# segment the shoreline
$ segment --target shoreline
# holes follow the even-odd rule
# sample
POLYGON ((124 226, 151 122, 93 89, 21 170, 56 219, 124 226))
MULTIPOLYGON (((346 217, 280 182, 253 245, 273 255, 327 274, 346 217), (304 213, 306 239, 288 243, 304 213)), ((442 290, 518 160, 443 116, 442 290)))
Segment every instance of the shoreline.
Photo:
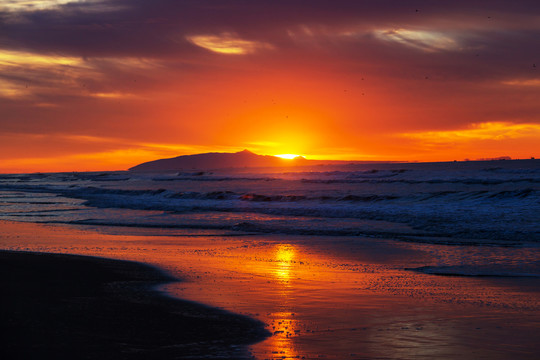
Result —
POLYGON ((156 267, 142 263, 89 256, 0 250, 0 269, 4 275, 2 280, 3 294, 1 302, 3 324, 2 359, 19 359, 40 357, 108 359, 213 358, 248 359, 247 345, 263 340, 269 335, 260 321, 190 301, 178 299, 156 290, 157 285, 179 281, 156 267))

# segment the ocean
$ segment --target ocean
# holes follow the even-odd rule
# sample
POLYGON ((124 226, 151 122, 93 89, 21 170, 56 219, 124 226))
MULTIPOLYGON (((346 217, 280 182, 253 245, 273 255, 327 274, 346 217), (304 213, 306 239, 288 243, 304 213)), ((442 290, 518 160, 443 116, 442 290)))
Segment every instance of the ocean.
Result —
POLYGON ((2 249, 76 253, 137 260, 156 264, 186 281, 163 287, 169 293, 261 319, 275 335, 269 340, 250 348, 256 359, 317 358, 482 358, 533 357, 538 348, 529 329, 539 326, 540 260, 540 159, 434 163, 347 164, 277 169, 185 170, 173 173, 95 172, 0 174, 0 220, 38 224, 43 229, 67 229, 66 233, 80 232, 70 240, 52 241, 0 237, 2 249), (506 337, 503 322, 512 328, 513 338, 522 333, 521 340, 503 347, 498 340, 506 337))

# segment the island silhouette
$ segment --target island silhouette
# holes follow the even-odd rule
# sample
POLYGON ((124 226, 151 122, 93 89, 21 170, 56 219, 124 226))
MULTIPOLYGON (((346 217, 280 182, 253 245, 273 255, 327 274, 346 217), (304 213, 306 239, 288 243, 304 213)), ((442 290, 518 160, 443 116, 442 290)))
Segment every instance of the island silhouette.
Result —
POLYGON ((129 171, 142 172, 165 171, 176 171, 190 169, 215 169, 234 168, 257 167, 282 167, 310 165, 311 161, 299 156, 292 159, 286 159, 275 156, 267 155, 259 155, 245 149, 236 153, 216 152, 188 155, 184 155, 172 158, 160 159, 143 163, 130 168, 129 171))

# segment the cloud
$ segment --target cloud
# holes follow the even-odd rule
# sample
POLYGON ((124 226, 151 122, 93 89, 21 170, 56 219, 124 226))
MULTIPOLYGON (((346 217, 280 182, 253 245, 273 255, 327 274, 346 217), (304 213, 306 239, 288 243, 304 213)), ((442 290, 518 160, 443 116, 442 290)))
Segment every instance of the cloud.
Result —
POLYGON ((57 8, 62 5, 70 3, 75 3, 81 0, 4 0, 0 6, 0 10, 1 9, 5 11, 10 11, 14 12, 19 11, 37 11, 46 9, 57 8))
POLYGON ((540 79, 518 79, 514 80, 509 80, 501 82, 505 85, 515 86, 536 87, 540 87, 540 79))
POLYGON ((52 55, 43 55, 22 51, 18 51, 0 50, 0 66, 32 67, 61 65, 76 66, 80 66, 83 61, 77 57, 60 56, 52 55))
POLYGON ((70 80, 75 73, 88 69, 81 58, 57 55, 42 55, 33 53, 26 51, 12 51, 0 49, 0 82, 2 85, 0 88, 0 97, 15 98, 27 97, 39 92, 49 91, 51 90, 49 85, 53 84, 56 89, 70 87, 70 80))
POLYGON ((376 37, 384 41, 394 42, 429 52, 447 50, 455 50, 459 49, 459 44, 455 39, 446 34, 434 31, 398 29, 394 30, 377 30, 374 32, 376 37))
POLYGON ((88 58, 55 54, 44 54, 27 51, 4 50, 0 49, 0 98, 23 99, 27 98, 32 99, 38 103, 43 103, 45 98, 64 96, 75 97, 122 98, 134 98, 139 97, 128 89, 126 78, 135 74, 148 73, 161 66, 158 60, 128 57, 100 58, 88 58))
POLYGON ((483 122, 485 123, 472 124, 466 129, 439 131, 430 131, 411 133, 405 133, 400 135, 404 137, 421 140, 427 143, 445 143, 469 141, 480 140, 498 140, 515 139, 529 137, 540 137, 540 124, 531 124, 503 122, 483 122))
POLYGON ((98 98, 111 99, 123 99, 134 98, 138 98, 138 96, 133 94, 116 92, 111 92, 107 93, 93 93, 89 94, 90 96, 98 98))
POLYGON ((250 54, 262 49, 272 49, 273 47, 268 43, 246 40, 242 39, 231 33, 223 33, 219 35, 192 35, 186 36, 186 39, 196 45, 216 53, 224 54, 237 55, 250 54))

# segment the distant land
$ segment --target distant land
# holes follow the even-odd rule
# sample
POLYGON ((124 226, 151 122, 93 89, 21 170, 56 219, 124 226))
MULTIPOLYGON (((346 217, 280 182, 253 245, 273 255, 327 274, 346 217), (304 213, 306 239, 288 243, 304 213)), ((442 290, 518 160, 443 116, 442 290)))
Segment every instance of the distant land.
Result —
MULTIPOLYGON (((245 150, 233 153, 221 152, 216 152, 188 155, 184 155, 172 158, 160 159, 143 163, 130 168, 129 171, 138 172, 158 172, 179 171, 202 170, 234 169, 249 168, 273 168, 296 167, 305 167, 329 165, 348 166, 384 164, 390 165, 394 164, 413 164, 418 162, 396 161, 354 161, 332 160, 310 160, 301 156, 291 159, 285 159, 280 157, 267 155, 258 155, 246 149, 245 150)), ((510 160, 510 157, 504 156, 494 158, 487 158, 471 160, 467 159, 458 162, 472 162, 470 163, 510 160)), ((443 161, 442 164, 451 162, 443 161)))
MULTIPOLYGON (((246 168, 270 168, 274 167, 279 168, 287 167, 329 165, 362 164, 368 164, 383 163, 382 161, 354 161, 332 160, 310 160, 301 156, 291 159, 286 159, 275 156, 267 155, 258 155, 246 149, 245 150, 233 153, 219 152, 215 152, 180 156, 172 158, 162 159, 142 163, 133 167, 129 168, 129 171, 140 172, 159 172, 168 171, 201 170, 233 169, 246 168)), ((386 161, 385 163, 396 163, 386 161)))
POLYGON ((172 158, 155 160, 143 163, 135 166, 129 169, 131 171, 141 172, 164 171, 175 171, 197 169, 216 169, 233 168, 256 167, 278 167, 301 166, 312 165, 312 160, 308 160, 301 156, 291 159, 284 159, 279 157, 266 155, 259 155, 247 150, 234 153, 216 153, 218 152, 189 155, 185 155, 172 158))

